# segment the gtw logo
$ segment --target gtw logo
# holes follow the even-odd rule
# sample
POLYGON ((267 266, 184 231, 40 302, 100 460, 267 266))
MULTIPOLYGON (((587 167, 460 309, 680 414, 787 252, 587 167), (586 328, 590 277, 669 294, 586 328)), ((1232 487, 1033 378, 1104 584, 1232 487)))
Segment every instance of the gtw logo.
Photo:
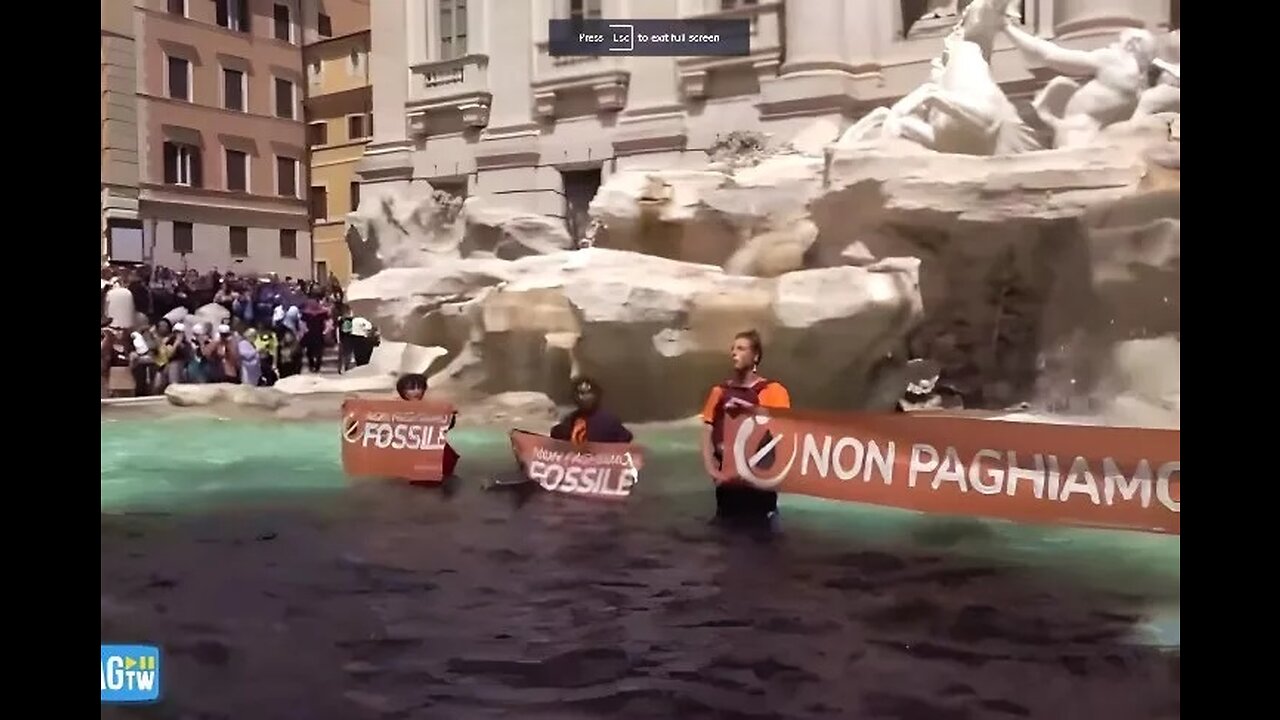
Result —
POLYGON ((143 703, 158 701, 160 694, 160 655, 158 647, 143 645, 101 645, 101 703, 143 703))

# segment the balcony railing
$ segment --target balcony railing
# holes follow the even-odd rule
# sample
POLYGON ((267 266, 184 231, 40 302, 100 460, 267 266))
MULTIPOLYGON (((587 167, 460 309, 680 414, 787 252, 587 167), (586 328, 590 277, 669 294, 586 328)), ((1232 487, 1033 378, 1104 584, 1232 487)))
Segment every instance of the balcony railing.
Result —
POLYGON ((626 89, 629 73, 625 67, 623 58, 616 56, 551 56, 548 45, 545 41, 535 44, 535 55, 533 85, 535 115, 542 117, 554 117, 557 97, 570 92, 590 92, 594 94, 597 110, 619 110, 625 105, 626 89))
POLYGON ((710 56, 681 58, 677 61, 683 94, 691 98, 701 98, 706 96, 706 85, 709 74, 729 69, 750 68, 761 78, 776 76, 783 53, 782 14, 782 2, 772 2, 743 6, 733 9, 699 15, 688 19, 746 19, 750 21, 749 53, 745 56, 717 57, 710 56))
POLYGON ((422 63, 411 67, 411 82, 406 105, 411 127, 417 132, 424 132, 426 116, 433 112, 452 110, 459 111, 465 124, 476 128, 487 125, 491 94, 488 78, 489 56, 481 54, 471 54, 448 60, 422 63))

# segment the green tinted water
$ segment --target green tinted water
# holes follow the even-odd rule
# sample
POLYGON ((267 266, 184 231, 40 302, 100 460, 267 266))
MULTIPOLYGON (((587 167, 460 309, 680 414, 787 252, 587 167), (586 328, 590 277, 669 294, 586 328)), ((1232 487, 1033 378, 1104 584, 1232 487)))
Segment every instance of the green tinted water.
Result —
MULTIPOLYGON (((260 423, 187 418, 162 420, 102 422, 101 506, 104 513, 147 511, 186 513, 263 503, 301 505, 339 501, 352 487, 340 468, 338 434, 333 423, 260 423)), ((832 548, 886 547, 981 559, 994 563, 1017 566, 1056 582, 1142 597, 1149 608, 1150 623, 1141 630, 1147 638, 1165 645, 1179 643, 1180 538, 1129 532, 1053 528, 960 518, 945 518, 883 508, 835 503, 788 495, 781 501, 788 534, 798 530, 832 548)), ((685 523, 710 514, 709 493, 698 462, 696 439, 689 429, 642 432, 639 439, 649 450, 646 469, 631 507, 658 508, 654 522, 685 523)), ((485 479, 511 470, 510 447, 503 432, 460 428, 451 433, 451 442, 464 458, 460 467, 464 493, 482 494, 478 487, 485 479)))

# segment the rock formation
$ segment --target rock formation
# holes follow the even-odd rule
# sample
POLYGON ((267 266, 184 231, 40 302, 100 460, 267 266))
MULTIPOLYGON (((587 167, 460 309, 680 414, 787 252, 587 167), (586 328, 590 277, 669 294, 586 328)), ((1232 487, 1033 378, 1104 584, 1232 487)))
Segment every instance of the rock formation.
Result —
MULTIPOLYGON (((616 409, 632 419, 664 419, 693 413, 708 386, 723 374, 725 349, 733 332, 754 326, 766 336, 766 372, 785 379, 797 404, 813 407, 891 406, 900 390, 902 364, 910 357, 931 358, 968 407, 1001 407, 1028 401, 1059 412, 1090 413, 1125 404, 1127 415, 1155 424, 1177 425, 1177 348, 1180 326, 1179 115, 1167 112, 1135 113, 1138 95, 1126 110, 1101 122, 1087 82, 1048 123, 1063 148, 1039 151, 985 66, 992 38, 1007 28, 1008 1, 976 0, 967 4, 930 82, 912 98, 845 132, 829 121, 816 122, 785 143, 757 134, 738 134, 717 145, 705 169, 625 170, 611 175, 591 203, 594 247, 574 251, 560 221, 510 211, 483 199, 470 199, 452 216, 424 184, 361 208, 352 243, 366 253, 348 297, 358 312, 376 321, 385 338, 441 347, 432 385, 492 393, 536 390, 563 402, 571 373, 585 372, 602 380, 616 409), (1163 377, 1157 389, 1141 378, 1163 377)), ((1099 69, 1122 54, 1142 51, 1142 37, 1128 33, 1118 45, 1089 55, 1099 69)), ((1161 83, 1176 79, 1176 54, 1169 53, 1161 83)))
POLYGON ((730 275, 717 267, 599 248, 521 258, 511 263, 487 258, 466 259, 442 267, 391 270, 352 285, 348 298, 357 312, 375 321, 385 335, 434 342, 464 361, 432 377, 433 386, 467 382, 486 393, 534 389, 564 401, 571 373, 588 373, 608 388, 611 404, 636 419, 667 419, 695 414, 707 388, 723 375, 725 353, 734 333, 750 326, 759 329, 767 341, 770 371, 786 375, 796 401, 819 407, 854 407, 866 399, 889 357, 901 355, 906 334, 921 317, 915 260, 884 261, 865 268, 833 267, 788 273, 774 279, 730 275))

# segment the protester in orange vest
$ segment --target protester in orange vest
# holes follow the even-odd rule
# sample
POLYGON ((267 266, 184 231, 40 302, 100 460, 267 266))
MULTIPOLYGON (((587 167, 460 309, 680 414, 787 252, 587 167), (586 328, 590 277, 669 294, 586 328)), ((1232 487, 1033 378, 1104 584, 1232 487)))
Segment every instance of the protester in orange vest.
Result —
POLYGON ((551 429, 550 436, 555 439, 569 441, 578 445, 588 442, 615 443, 628 443, 633 439, 633 435, 616 416, 602 408, 603 392, 598 383, 586 376, 573 379, 574 397, 577 408, 551 429))
MULTIPOLYGON (((422 401, 429 384, 425 375, 418 373, 406 373, 399 378, 396 383, 396 390, 401 399, 412 401, 422 401)), ((447 442, 444 449, 443 471, 446 478, 452 475, 457 462, 461 458, 447 442)), ((450 420, 447 430, 451 430, 455 427, 458 413, 454 412, 450 420)))
POLYGON ((758 489, 747 484, 723 469, 725 419, 728 412, 745 411, 755 407, 790 408, 789 392, 782 384, 759 375, 757 371, 765 353, 761 339, 756 330, 748 330, 735 336, 730 352, 733 374, 729 380, 713 387, 706 400, 701 415, 705 425, 702 437, 702 452, 705 470, 715 483, 716 519, 773 521, 777 514, 777 493, 758 489))

